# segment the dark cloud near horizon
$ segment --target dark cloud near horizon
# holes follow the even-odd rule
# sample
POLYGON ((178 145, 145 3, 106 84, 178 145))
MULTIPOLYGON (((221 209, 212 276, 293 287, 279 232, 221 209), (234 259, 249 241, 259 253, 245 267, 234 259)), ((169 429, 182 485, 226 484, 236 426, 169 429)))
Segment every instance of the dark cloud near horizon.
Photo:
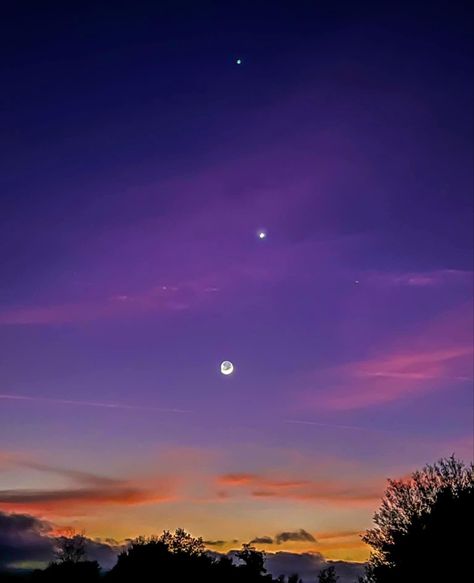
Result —
POLYGON ((107 542, 111 539, 105 539, 104 541, 87 539, 86 544, 86 555, 89 560, 94 560, 98 562, 104 570, 110 570, 116 563, 118 554, 124 549, 125 545, 120 544, 114 540, 113 543, 107 542))
POLYGON ((322 554, 317 552, 300 554, 288 552, 277 552, 275 553, 266 553, 266 566, 268 571, 274 576, 284 575, 289 576, 297 572, 304 583, 312 583, 317 580, 317 576, 321 570, 329 566, 334 566, 339 577, 338 583, 353 583, 358 580, 358 577, 363 575, 364 569, 364 564, 341 561, 327 561, 322 554))
POLYGON ((250 541, 250 544, 273 544, 274 542, 273 538, 269 536, 264 536, 260 537, 256 537, 250 541))
POLYGON ((289 542, 287 541, 296 542, 304 541, 307 542, 317 542, 313 535, 312 535, 302 528, 297 531, 289 532, 281 532, 275 535, 275 540, 276 544, 280 544, 283 542, 289 542))
POLYGON ((53 558, 54 544, 54 539, 48 535, 52 529, 52 525, 33 516, 24 514, 8 514, 0 511, 0 569, 6 569, 14 567, 15 565, 25 561, 43 561, 48 562, 53 558))
MULTIPOLYGON (((320 552, 295 553, 283 551, 271 552, 265 552, 265 565, 269 573, 276 577, 283 575, 288 577, 297 572, 304 583, 314 583, 320 571, 329 566, 334 566, 339 577, 338 583, 353 583, 358 580, 358 577, 363 575, 365 565, 362 563, 357 563, 342 561, 333 561, 327 560, 320 552)), ((229 551, 226 555, 235 561, 237 551, 229 551)), ((218 557, 223 555, 216 552, 211 555, 218 557)))
MULTIPOLYGON (((51 535, 54 526, 49 522, 27 514, 11 514, 0 511, 0 569, 13 569, 24 563, 37 563, 45 565, 54 559, 55 548, 57 539, 51 535)), ((86 555, 89 560, 97 560, 104 569, 109 569, 115 564, 117 555, 123 547, 114 541, 115 544, 99 540, 86 539, 86 555)))
POLYGON ((224 540, 205 540, 203 541, 206 546, 222 546, 227 542, 224 540))
MULTIPOLYGON (((208 546, 213 547, 211 546, 218 547, 223 546, 226 544, 235 544, 239 543, 239 539, 225 540, 218 539, 214 540, 205 540, 203 541, 206 546, 208 546)), ((215 552, 215 554, 212 550, 211 553, 217 556, 220 556, 219 552, 215 552)))
MULTIPOLYGON (((103 539, 99 538, 95 538, 94 541, 94 542, 101 543, 105 543, 111 546, 119 546, 122 544, 114 538, 108 537, 107 537, 103 539)), ((131 540, 133 539, 128 539, 131 540)))
MULTIPOLYGON (((11 514, 0 511, 0 569, 14 569, 23 563, 30 563, 34 562, 46 566, 48 562, 54 559, 54 552, 57 539, 52 535, 53 525, 49 522, 27 514, 11 514)), ((288 575, 298 571, 304 583, 313 583, 321 569, 329 565, 334 565, 340 578, 339 583, 353 583, 363 571, 363 565, 341 561, 328 561, 319 553, 306 553, 300 554, 288 552, 266 553, 266 567, 275 577, 281 574, 288 575)), ((86 553, 88 560, 97 560, 104 570, 110 569, 115 563, 118 555, 124 546, 114 539, 86 539, 86 553)), ((280 533, 286 540, 290 540, 287 535, 298 535, 300 540, 310 540, 311 535, 302 529, 294 533, 280 533)), ((222 540, 208 540, 205 544, 218 547, 227 542, 222 540)), ((216 557, 223 556, 219 552, 209 551, 210 555, 216 557)), ((226 555, 235 560, 236 551, 231 551, 226 555)), ((266 540, 272 537, 262 536, 253 540, 266 540)), ((231 543, 237 543, 239 539, 233 539, 231 543)))

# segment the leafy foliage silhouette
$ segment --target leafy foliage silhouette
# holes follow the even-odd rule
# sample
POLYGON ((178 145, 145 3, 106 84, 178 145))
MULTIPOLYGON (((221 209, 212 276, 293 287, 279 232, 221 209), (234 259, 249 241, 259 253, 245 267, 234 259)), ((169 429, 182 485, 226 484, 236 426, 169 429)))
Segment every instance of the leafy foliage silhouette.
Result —
POLYGON ((390 480, 379 510, 374 515, 375 527, 367 531, 362 539, 373 548, 364 581, 368 583, 418 583, 424 581, 465 581, 468 569, 466 562, 471 550, 471 523, 474 506, 474 468, 450 456, 413 473, 408 479, 390 480))
POLYGON ((334 566, 329 566, 321 571, 318 576, 318 582, 321 583, 336 583, 339 578, 336 574, 336 571, 334 566))
POLYGON ((32 582, 57 583, 80 583, 87 582, 94 583, 100 580, 100 566, 97 561, 86 561, 86 537, 82 534, 77 534, 70 530, 66 535, 57 538, 55 551, 56 561, 51 563, 47 568, 42 571, 38 570, 34 572, 31 578, 32 582))
POLYGON ((205 581, 209 583, 221 583, 225 581, 229 583, 248 583, 273 582, 272 576, 266 574, 264 563, 264 555, 249 545, 244 545, 242 550, 235 554, 239 564, 234 564, 229 557, 224 556, 217 559, 212 557, 207 553, 203 542, 201 538, 194 538, 182 529, 177 529, 174 534, 166 531, 159 537, 139 538, 132 542, 130 546, 120 554, 116 566, 104 577, 107 582, 119 583, 132 581, 157 582, 180 581, 184 582, 205 581))
POLYGON ((86 539, 84 534, 77 534, 73 531, 69 531, 63 536, 57 538, 55 553, 57 561, 61 563, 76 563, 85 559, 86 553, 86 539))

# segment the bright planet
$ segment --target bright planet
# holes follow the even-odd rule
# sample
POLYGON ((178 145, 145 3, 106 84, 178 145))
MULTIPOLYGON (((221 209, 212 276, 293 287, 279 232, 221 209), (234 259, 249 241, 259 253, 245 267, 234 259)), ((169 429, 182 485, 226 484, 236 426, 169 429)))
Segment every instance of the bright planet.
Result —
POLYGON ((233 373, 234 369, 232 362, 226 360, 222 362, 220 366, 220 370, 221 374, 225 375, 229 375, 233 373))

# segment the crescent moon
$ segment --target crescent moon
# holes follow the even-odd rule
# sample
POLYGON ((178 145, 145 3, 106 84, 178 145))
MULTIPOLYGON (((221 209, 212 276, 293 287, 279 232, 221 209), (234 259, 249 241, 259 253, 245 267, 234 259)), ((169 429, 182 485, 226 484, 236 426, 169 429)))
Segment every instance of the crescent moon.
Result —
POLYGON ((222 362, 220 366, 220 370, 221 374, 225 375, 229 375, 233 373, 234 369, 234 364, 233 366, 232 362, 226 360, 222 362))

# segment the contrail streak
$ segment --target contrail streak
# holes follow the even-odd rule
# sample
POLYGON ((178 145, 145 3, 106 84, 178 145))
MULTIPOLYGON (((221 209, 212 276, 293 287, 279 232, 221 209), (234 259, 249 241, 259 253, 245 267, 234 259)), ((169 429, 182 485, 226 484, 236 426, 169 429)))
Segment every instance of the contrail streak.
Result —
POLYGON ((0 394, 0 399, 7 400, 17 401, 40 402, 54 404, 74 405, 113 409, 136 410, 175 413, 191 413, 192 411, 183 409, 161 408, 150 406, 131 405, 115 403, 110 403, 90 401, 85 401, 39 397, 20 395, 4 394, 0 394))

